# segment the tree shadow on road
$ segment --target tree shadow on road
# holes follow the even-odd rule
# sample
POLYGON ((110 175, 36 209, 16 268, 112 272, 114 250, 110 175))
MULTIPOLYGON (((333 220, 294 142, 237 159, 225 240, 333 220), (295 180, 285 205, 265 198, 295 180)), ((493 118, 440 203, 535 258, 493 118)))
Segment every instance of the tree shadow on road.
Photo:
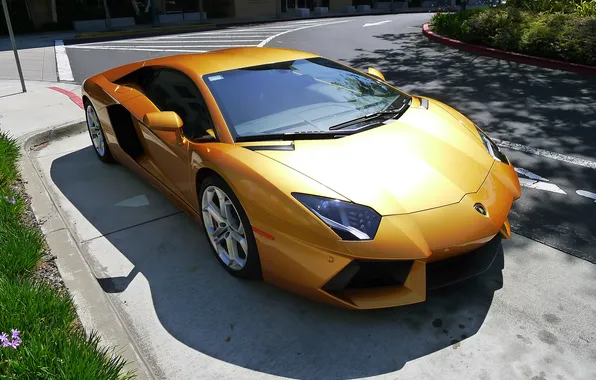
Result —
POLYGON ((400 34, 386 34, 374 36, 382 41, 391 43, 391 48, 371 50, 357 49, 359 54, 343 62, 358 68, 375 67, 381 70, 389 82, 410 93, 428 96, 449 104, 471 118, 494 137, 570 155, 596 157, 596 77, 555 70, 551 70, 467 53, 429 41, 420 32, 400 34))
MULTIPOLYGON (((170 336, 196 351, 228 363, 264 373, 297 378, 318 379, 363 377, 389 373, 400 369, 408 362, 443 349, 458 349, 458 342, 477 333, 490 310, 495 291, 502 287, 503 252, 489 271, 480 276, 459 284, 429 293, 425 303, 398 308, 373 311, 352 311, 333 308, 303 299, 264 283, 242 281, 232 277, 218 264, 201 229, 186 216, 180 213, 123 229, 117 220, 137 220, 139 215, 156 205, 122 208, 117 203, 137 193, 145 194, 154 204, 160 195, 148 185, 133 175, 123 180, 127 170, 121 167, 104 165, 97 160, 91 146, 54 160, 51 167, 51 178, 59 190, 110 244, 135 267, 131 272, 118 272, 118 265, 114 270, 106 252, 89 248, 93 242, 81 242, 86 254, 103 289, 118 301, 120 311, 128 314, 123 320, 132 320, 131 331, 138 339, 147 339, 142 346, 158 340, 159 346, 150 347, 145 353, 168 349, 172 344, 170 336), (136 321, 146 320, 147 311, 133 305, 151 296, 158 321, 141 323, 136 321), (145 277, 150 289, 140 290, 139 277, 145 277)), ((201 355, 175 354, 181 362, 171 364, 181 368, 202 368, 201 355)))

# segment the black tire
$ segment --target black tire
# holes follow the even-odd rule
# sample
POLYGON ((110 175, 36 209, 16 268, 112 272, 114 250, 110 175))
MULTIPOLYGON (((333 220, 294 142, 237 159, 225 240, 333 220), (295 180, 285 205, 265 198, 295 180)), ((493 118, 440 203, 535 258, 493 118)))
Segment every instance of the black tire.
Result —
POLYGON ((210 186, 215 186, 224 192, 231 201, 238 214, 243 225, 247 242, 248 250, 246 257, 246 265, 241 269, 232 269, 220 258, 208 235, 207 228, 203 219, 202 221, 203 229, 213 253, 221 265, 232 275, 239 278, 250 280, 262 280, 262 273, 260 259, 256 242, 249 220, 242 206, 232 190, 226 182, 221 177, 214 175, 205 178, 202 182, 198 193, 199 199, 199 204, 201 205, 204 192, 210 186))
POLYGON ((89 108, 93 111, 97 117, 97 113, 91 102, 86 99, 84 102, 87 127, 90 138, 92 142, 92 146, 97 156, 102 162, 112 164, 117 162, 113 157, 107 143, 101 122, 98 116, 97 118, 99 122, 99 131, 104 142, 104 148, 103 155, 100 153, 93 143, 93 137, 92 137, 90 125, 88 113, 89 108))

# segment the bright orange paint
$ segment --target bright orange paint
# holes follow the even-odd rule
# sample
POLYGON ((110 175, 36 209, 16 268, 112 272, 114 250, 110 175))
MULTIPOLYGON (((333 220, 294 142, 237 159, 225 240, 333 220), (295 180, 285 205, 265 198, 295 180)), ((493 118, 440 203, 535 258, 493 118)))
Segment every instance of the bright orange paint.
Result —
POLYGON ((342 307, 361 309, 388 307, 420 302, 426 299, 426 264, 468 252, 481 246, 498 233, 506 239, 511 233, 507 217, 513 201, 521 196, 519 181, 513 167, 495 160, 488 154, 473 123, 451 107, 429 98, 414 97, 410 109, 397 121, 341 139, 295 141, 295 151, 251 151, 245 146, 271 144, 272 142, 234 143, 220 110, 203 80, 201 75, 242 67, 317 56, 312 54, 284 49, 258 48, 236 48, 201 54, 166 57, 125 65, 91 77, 83 83, 83 96, 94 105, 101 121, 110 150, 118 161, 145 178, 197 221, 201 219, 196 178, 207 169, 220 175, 233 190, 247 214, 255 234, 265 280, 307 297, 342 307), (175 126, 177 119, 152 113, 160 111, 138 89, 115 84, 111 82, 145 65, 166 66, 182 71, 194 81, 204 97, 213 120, 218 141, 196 143, 180 137, 180 131, 175 128, 150 128, 156 122, 175 126), (291 196, 292 192, 318 195, 370 206, 384 217, 373 241, 341 241, 334 232, 291 196), (346 291, 341 297, 325 292, 321 287, 356 258, 376 260, 415 260, 404 285, 391 288, 346 291), (135 127, 146 154, 135 161, 120 148, 106 106, 121 103, 133 115, 135 127), (487 216, 481 215, 472 208, 479 201, 487 208, 487 216), (429 99, 429 110, 418 108, 422 99, 429 99), (449 166, 443 158, 450 156, 449 166))

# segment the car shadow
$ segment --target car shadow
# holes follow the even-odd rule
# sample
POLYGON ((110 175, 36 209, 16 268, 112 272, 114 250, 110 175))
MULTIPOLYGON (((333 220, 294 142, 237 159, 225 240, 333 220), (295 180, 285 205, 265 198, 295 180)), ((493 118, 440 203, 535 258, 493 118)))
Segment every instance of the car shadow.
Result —
MULTIPOLYGON (((159 336, 170 336, 201 353, 231 364, 264 373, 296 378, 318 379, 363 377, 389 373, 400 369, 408 362, 443 349, 458 349, 459 342, 476 334, 490 311, 495 292, 503 286, 502 270, 504 261, 502 249, 490 269, 480 276, 452 286, 431 292, 424 303, 397 308, 367 311, 353 311, 335 308, 309 301, 264 283, 239 280, 229 275, 217 262, 201 229, 184 214, 178 213, 121 228, 118 221, 129 216, 114 206, 115 200, 128 198, 131 193, 124 190, 136 185, 151 199, 162 197, 132 173, 124 180, 122 166, 100 164, 90 146, 55 159, 50 168, 51 179, 65 197, 134 267, 131 271, 117 275, 100 253, 89 248, 93 242, 80 242, 102 288, 113 297, 123 296, 133 288, 132 284, 142 275, 148 283, 155 313, 167 335, 159 335, 160 325, 148 328, 159 336)), ((126 308, 131 320, 142 319, 144 315, 136 315, 130 295, 126 308)), ((153 206, 149 204, 142 207, 130 208, 126 213, 145 212, 153 206)), ((157 346, 148 351, 163 349, 157 346)))

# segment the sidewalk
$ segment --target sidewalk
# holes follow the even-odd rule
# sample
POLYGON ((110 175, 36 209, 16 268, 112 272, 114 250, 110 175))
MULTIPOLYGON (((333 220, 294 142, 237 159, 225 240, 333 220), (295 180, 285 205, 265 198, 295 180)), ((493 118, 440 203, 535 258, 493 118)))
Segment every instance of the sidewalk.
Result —
POLYGON ((26 80, 27 92, 22 94, 20 80, 0 80, 0 130, 8 131, 15 139, 30 133, 85 120, 84 112, 79 105, 69 98, 69 94, 80 96, 80 85, 37 81, 26 80))
MULTIPOLYGON (((16 36, 16 43, 23 73, 25 80, 34 81, 40 81, 57 82, 57 77, 56 62, 54 50, 55 39, 59 39, 72 38, 73 33, 45 33, 36 35, 16 36)), ((0 38, 0 81, 5 80, 18 80, 19 78, 13 50, 9 38, 0 38)))

